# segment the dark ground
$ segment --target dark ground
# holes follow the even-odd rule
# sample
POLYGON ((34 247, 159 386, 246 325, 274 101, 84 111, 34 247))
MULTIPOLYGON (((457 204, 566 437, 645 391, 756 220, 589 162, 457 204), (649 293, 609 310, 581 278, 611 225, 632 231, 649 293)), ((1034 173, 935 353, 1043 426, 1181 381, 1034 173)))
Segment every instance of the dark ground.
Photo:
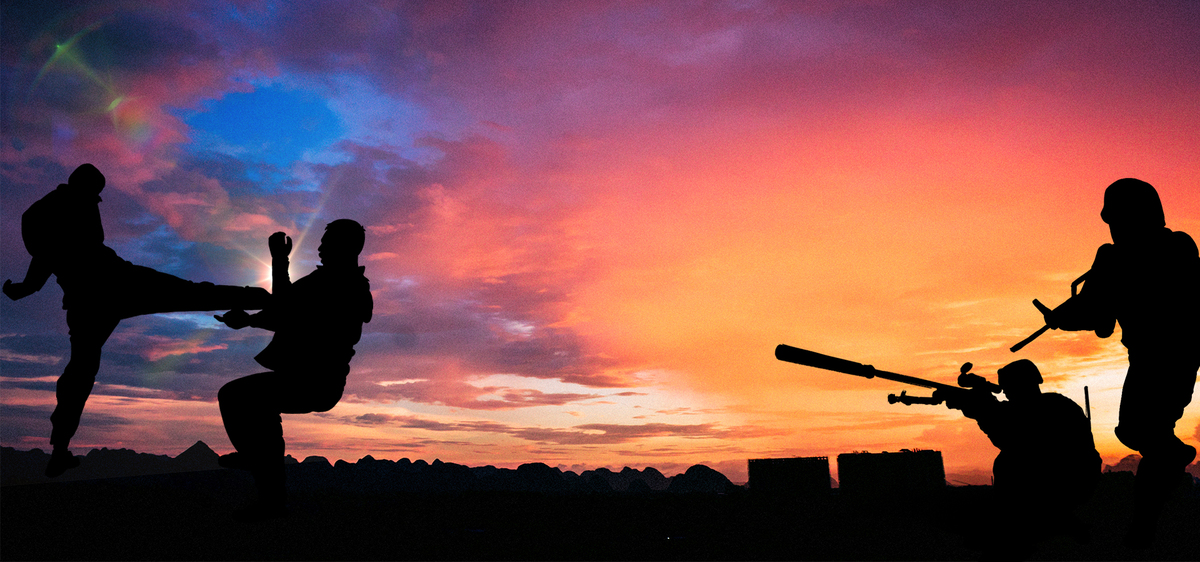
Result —
MULTIPOLYGON (((976 559, 981 555, 954 528, 977 528, 967 508, 992 491, 986 487, 948 488, 940 496, 919 501, 862 501, 833 494, 808 500, 760 497, 744 489, 733 493, 548 493, 488 491, 422 493, 360 489, 293 477, 290 516, 284 519, 242 524, 230 515, 253 490, 249 476, 238 471, 212 470, 183 473, 0 487, 0 557, 4 560, 345 560, 361 559, 640 560, 925 560, 976 559)), ((1042 543, 1032 559, 1065 560, 1200 560, 1200 489, 1183 486, 1170 503, 1155 546, 1146 552, 1129 551, 1120 545, 1132 481, 1130 473, 1106 474, 1101 488, 1081 515, 1092 527, 1092 543, 1082 545, 1062 536, 1042 543)))

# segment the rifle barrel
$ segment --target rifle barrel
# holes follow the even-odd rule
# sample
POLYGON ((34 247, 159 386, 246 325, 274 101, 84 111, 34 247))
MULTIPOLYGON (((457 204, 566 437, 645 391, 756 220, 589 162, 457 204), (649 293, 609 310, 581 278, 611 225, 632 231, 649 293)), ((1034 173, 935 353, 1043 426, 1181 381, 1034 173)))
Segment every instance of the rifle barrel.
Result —
MULTIPOLYGON (((1045 325, 1025 339, 1010 348, 1010 351, 1015 353, 1050 329, 1050 325, 1045 325)), ((1086 279, 1091 272, 1091 269, 1073 281, 1070 286, 1071 290, 1071 298, 1078 296, 1078 286, 1086 281, 1086 279)), ((1044 316, 1053 310, 1048 308, 1037 299, 1033 299, 1033 304, 1044 316)))
POLYGON ((959 389, 959 387, 886 371, 879 370, 871 366, 786 345, 782 343, 776 347, 775 355, 778 360, 867 378, 872 378, 876 377, 915 386, 934 389, 959 389))
POLYGON ((1041 328, 1025 339, 1010 348, 1010 351, 1014 353, 1018 351, 1050 329, 1050 325, 1046 325, 1041 328))

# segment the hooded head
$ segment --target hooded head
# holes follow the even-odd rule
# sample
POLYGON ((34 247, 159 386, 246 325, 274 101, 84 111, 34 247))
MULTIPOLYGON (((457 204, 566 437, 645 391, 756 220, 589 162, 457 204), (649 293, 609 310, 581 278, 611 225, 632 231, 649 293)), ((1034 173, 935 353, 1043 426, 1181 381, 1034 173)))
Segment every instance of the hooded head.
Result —
POLYGON ((72 190, 79 193, 98 196, 105 186, 106 181, 104 175, 93 165, 89 163, 85 163, 76 168, 70 175, 67 184, 72 190))

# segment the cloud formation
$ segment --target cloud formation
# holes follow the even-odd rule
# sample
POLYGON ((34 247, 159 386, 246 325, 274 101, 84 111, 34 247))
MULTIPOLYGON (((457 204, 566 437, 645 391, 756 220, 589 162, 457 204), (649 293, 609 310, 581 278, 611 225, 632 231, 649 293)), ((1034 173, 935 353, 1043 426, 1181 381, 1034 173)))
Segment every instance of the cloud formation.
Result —
POLYGON ((681 438, 690 440, 705 439, 725 440, 781 434, 778 430, 750 426, 726 427, 710 423, 690 425, 658 423, 636 424, 582 424, 567 428, 520 427, 485 421, 447 422, 425 419, 418 416, 370 413, 343 420, 347 423, 362 425, 382 425, 439 432, 500 433, 535 443, 558 445, 593 445, 622 444, 657 437, 681 438))
MULTIPOLYGON (((4 3, 0 26, 0 183, 0 270, 17 280, 29 262, 20 237, 20 213, 86 161, 108 176, 102 208, 107 244, 128 260, 193 280, 269 287, 266 237, 279 230, 294 237, 293 279, 317 267, 316 245, 327 221, 348 216, 367 226, 365 264, 377 309, 358 346, 341 411, 296 420, 292 447, 357 458, 378 451, 572 462, 614 463, 661 457, 722 462, 769 454, 837 454, 840 448, 943 448, 965 472, 988 465, 970 428, 931 410, 881 411, 890 386, 778 363, 769 350, 784 342, 948 383, 966 360, 988 375, 1013 358, 1006 348, 1041 325, 1028 300, 1059 301, 1108 235, 1097 217, 1101 189, 1115 178, 1137 175, 1160 187, 1170 227, 1200 233, 1194 142, 1200 54, 1196 7, 1191 2, 1055 4, 714 2, 689 10, 670 2, 152 2, 56 5, 18 0, 4 3)), ((219 427, 213 400, 222 383, 262 369, 252 360, 271 334, 224 329, 201 315, 139 317, 122 323, 106 347, 94 413, 144 428, 163 418, 156 399, 196 408, 199 427, 219 427)), ((45 408, 69 348, 57 285, 0 309, 3 407, 45 408)), ((1059 390, 1091 385, 1101 452, 1116 457, 1121 447, 1099 429, 1114 418, 1125 351, 1113 340, 1050 332, 1026 350, 1059 390)), ((41 426, 5 421, 4 444, 44 440, 41 426)), ((110 426, 137 451, 137 433, 110 426)))

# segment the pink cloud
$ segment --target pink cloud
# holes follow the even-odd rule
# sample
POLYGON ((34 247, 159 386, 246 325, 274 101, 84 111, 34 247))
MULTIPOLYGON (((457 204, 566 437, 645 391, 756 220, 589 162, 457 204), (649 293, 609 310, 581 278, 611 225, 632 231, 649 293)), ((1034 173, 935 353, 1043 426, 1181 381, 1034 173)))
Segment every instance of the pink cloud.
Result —
POLYGON ((371 413, 344 419, 345 422, 357 425, 385 425, 404 428, 437 431, 464 431, 506 434, 523 440, 561 445, 586 445, 626 443, 659 437, 681 437, 687 439, 736 439, 780 435, 786 433, 775 429, 753 426, 724 427, 713 423, 687 425, 655 423, 626 425, 618 424, 587 424, 566 428, 541 428, 521 427, 489 421, 451 422, 434 421, 411 415, 396 415, 371 413))
POLYGON ((151 347, 142 350, 143 356, 151 361, 156 361, 166 357, 177 355, 185 355, 209 352, 217 350, 223 350, 229 347, 225 344, 204 345, 194 341, 182 340, 176 340, 160 336, 147 336, 148 340, 152 343, 151 347))
POLYGON ((446 380, 410 382, 385 386, 371 385, 354 385, 355 395, 359 399, 382 400, 402 399, 420 403, 439 404, 452 407, 479 410, 507 410, 527 407, 551 405, 557 406, 594 400, 603 396, 596 394, 570 393, 546 393, 531 389, 517 389, 489 386, 481 387, 450 379, 446 380), (486 398, 497 394, 500 398, 486 398))

